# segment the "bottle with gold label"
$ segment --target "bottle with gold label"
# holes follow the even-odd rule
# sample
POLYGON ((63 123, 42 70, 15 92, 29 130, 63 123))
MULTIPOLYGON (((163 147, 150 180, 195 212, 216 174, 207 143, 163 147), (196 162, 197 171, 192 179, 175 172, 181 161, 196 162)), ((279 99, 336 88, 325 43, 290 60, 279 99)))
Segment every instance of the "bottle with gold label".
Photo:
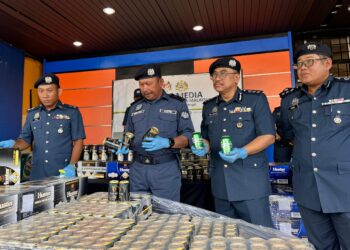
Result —
POLYGON ((97 161, 98 160, 98 156, 96 146, 93 146, 92 153, 92 159, 93 161, 97 161))
POLYGON ((88 146, 86 145, 85 144, 84 149, 83 160, 85 161, 89 161, 90 160, 90 156, 88 146))
POLYGON ((105 147, 103 145, 101 152, 102 150, 101 155, 101 161, 107 161, 107 155, 105 147))

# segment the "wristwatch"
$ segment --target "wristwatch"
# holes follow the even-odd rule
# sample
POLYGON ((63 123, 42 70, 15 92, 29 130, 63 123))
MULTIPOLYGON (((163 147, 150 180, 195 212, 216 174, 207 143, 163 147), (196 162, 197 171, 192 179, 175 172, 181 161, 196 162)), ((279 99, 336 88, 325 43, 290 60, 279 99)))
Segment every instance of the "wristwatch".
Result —
POLYGON ((175 141, 174 138, 168 138, 169 140, 169 148, 171 148, 175 145, 175 141))

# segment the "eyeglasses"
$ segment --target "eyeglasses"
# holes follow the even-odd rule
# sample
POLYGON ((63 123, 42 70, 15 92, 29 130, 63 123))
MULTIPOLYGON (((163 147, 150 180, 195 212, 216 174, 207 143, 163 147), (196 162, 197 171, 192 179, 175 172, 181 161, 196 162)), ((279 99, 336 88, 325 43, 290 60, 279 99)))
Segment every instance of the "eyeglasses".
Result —
POLYGON ((302 61, 297 62, 294 66, 295 69, 299 69, 303 67, 304 66, 308 68, 309 67, 313 66, 314 62, 317 60, 323 60, 328 58, 323 57, 325 58, 313 58, 302 61))
POLYGON ((218 76, 221 80, 222 79, 226 78, 229 74, 240 74, 236 72, 233 73, 224 71, 220 71, 222 72, 215 72, 210 76, 211 80, 215 80, 218 76))

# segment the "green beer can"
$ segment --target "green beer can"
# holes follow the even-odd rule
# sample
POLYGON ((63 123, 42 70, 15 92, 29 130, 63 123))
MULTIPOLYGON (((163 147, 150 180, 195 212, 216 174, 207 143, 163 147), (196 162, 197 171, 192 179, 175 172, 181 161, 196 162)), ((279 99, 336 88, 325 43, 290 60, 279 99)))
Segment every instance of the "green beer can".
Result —
POLYGON ((202 133, 196 132, 192 134, 192 140, 193 144, 196 149, 202 149, 204 148, 204 144, 201 134, 202 133))
POLYGON ((221 139, 221 146, 222 152, 226 155, 230 153, 232 149, 232 141, 230 137, 228 136, 222 136, 221 139))

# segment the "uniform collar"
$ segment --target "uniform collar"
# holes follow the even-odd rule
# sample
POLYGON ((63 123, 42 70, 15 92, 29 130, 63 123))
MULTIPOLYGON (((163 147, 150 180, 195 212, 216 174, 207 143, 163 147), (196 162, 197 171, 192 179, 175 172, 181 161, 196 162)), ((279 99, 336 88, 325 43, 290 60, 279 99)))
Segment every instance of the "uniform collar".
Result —
MULTIPOLYGON (((238 102, 242 102, 243 97, 243 93, 241 89, 238 86, 237 89, 232 99, 227 102, 228 103, 234 102, 234 101, 238 102)), ((216 99, 216 103, 219 104, 221 102, 225 102, 219 94, 216 99)))
MULTIPOLYGON (((319 92, 323 90, 324 89, 329 89, 331 87, 333 80, 334 82, 334 77, 331 75, 330 74, 328 78, 327 78, 316 92, 317 93, 321 93, 319 92)), ((308 94, 308 88, 307 86, 303 84, 301 87, 302 92, 306 94, 308 94)))
POLYGON ((159 96, 161 97, 155 100, 148 100, 145 98, 142 99, 146 102, 153 103, 157 102, 162 99, 170 100, 169 99, 170 97, 163 89, 162 94, 163 95, 159 96))
MULTIPOLYGON (((63 104, 59 99, 58 101, 53 109, 50 110, 53 110, 57 108, 62 109, 64 108, 63 105, 63 104)), ((39 105, 39 106, 41 110, 46 110, 45 106, 42 104, 39 105)))

